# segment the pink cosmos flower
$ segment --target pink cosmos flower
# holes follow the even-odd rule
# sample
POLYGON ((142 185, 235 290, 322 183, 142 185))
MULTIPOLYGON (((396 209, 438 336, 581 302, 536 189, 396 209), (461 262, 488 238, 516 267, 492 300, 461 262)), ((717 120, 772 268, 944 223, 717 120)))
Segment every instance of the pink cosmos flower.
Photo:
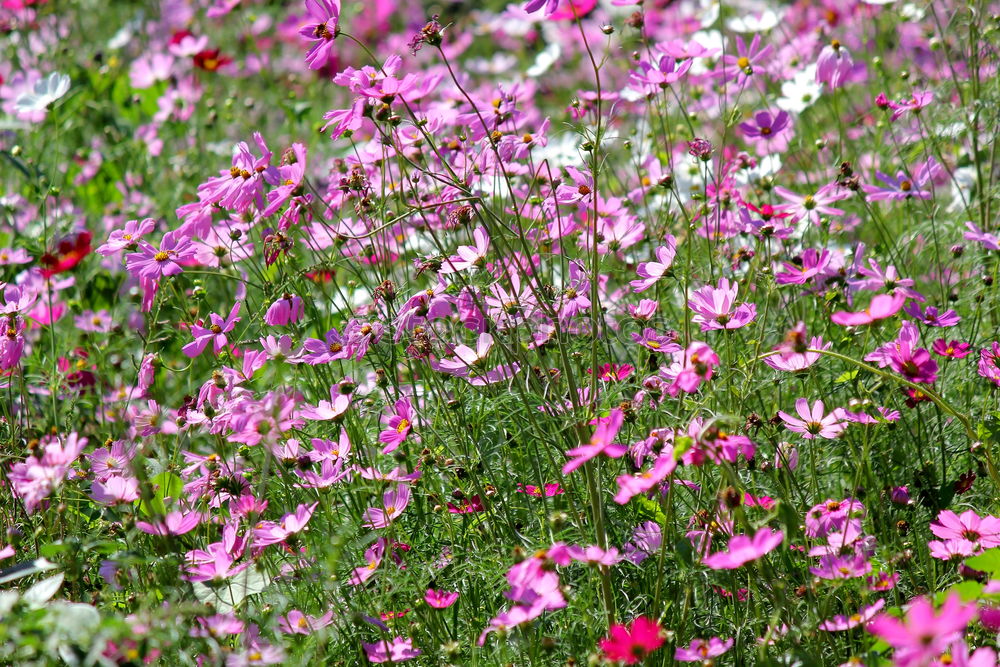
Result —
POLYGON ((443 609, 449 607, 455 603, 459 597, 459 592, 449 592, 442 590, 437 590, 428 588, 425 594, 424 600, 430 606, 436 609, 443 609))
POLYGON ((854 68, 854 62, 848 50, 837 40, 833 40, 830 44, 826 45, 821 51, 817 61, 815 82, 826 84, 832 90, 839 88, 844 84, 854 68))
POLYGON ((333 361, 349 358, 351 354, 345 339, 334 326, 325 335, 325 340, 311 338, 304 340, 302 362, 312 365, 324 364, 333 361))
POLYGON ((661 335, 654 329, 646 327, 643 331, 641 335, 633 333, 631 336, 634 342, 654 352, 664 354, 670 354, 680 351, 681 347, 675 342, 675 337, 667 335, 661 335))
POLYGON ((945 541, 933 540, 928 542, 927 545, 931 556, 937 559, 956 562, 961 561, 971 556, 977 555, 982 552, 982 548, 978 544, 963 538, 951 539, 945 541))
POLYGON ((881 599, 871 605, 863 607, 856 613, 849 616, 845 615, 838 615, 819 624, 818 629, 829 632, 839 632, 848 630, 859 626, 868 624, 885 605, 885 601, 881 599))
POLYGON ((306 62, 310 69, 322 69, 334 56, 333 50, 335 38, 339 33, 340 0, 306 0, 306 7, 310 21, 300 29, 299 34, 313 42, 306 56, 306 62))
POLYGON ((666 388, 666 392, 672 397, 676 397, 681 390, 687 393, 693 393, 697 391, 702 383, 711 379, 714 373, 714 369, 720 365, 719 357, 705 342, 693 341, 686 350, 673 352, 673 363, 668 367, 661 367, 660 374, 663 379, 670 383, 666 388))
POLYGON ((8 477, 16 497, 23 501, 26 512, 30 514, 54 491, 59 488, 71 473, 71 466, 87 444, 88 439, 79 437, 75 431, 66 436, 60 437, 49 436, 43 439, 39 448, 42 453, 40 457, 32 454, 23 461, 14 464, 8 473, 8 477))
POLYGON ((311 518, 319 502, 308 505, 299 504, 294 513, 286 514, 280 522, 262 521, 255 526, 253 532, 254 546, 266 546, 283 542, 291 536, 303 531, 311 518))
POLYGON ((634 280, 630 283, 635 293, 640 293, 648 289, 666 275, 672 264, 676 255, 676 237, 668 234, 666 238, 666 245, 657 247, 654 252, 658 261, 652 262, 643 262, 639 264, 636 273, 640 276, 641 280, 634 280))
POLYGON ((769 153, 781 153, 787 150, 791 132, 791 128, 788 111, 781 110, 774 114, 768 111, 764 110, 755 113, 752 120, 741 123, 739 127, 743 134, 756 149, 758 155, 765 155, 769 153))
POLYGON ((726 81, 734 81, 738 87, 744 85, 750 77, 757 73, 766 73, 767 68, 762 63, 772 55, 774 48, 770 45, 760 46, 761 38, 760 34, 756 34, 748 47, 740 36, 735 37, 737 54, 728 53, 723 56, 721 73, 721 77, 726 81))
POLYGON ((490 238, 485 228, 479 227, 474 231, 473 235, 475 242, 475 246, 458 246, 456 254, 443 261, 438 274, 448 274, 479 266, 485 263, 485 258, 490 248, 490 238))
POLYGON ((209 342, 213 342, 213 351, 217 356, 228 343, 226 333, 230 332, 241 319, 238 315, 242 302, 237 301, 225 319, 215 313, 209 315, 210 324, 207 328, 202 324, 194 324, 191 328, 194 340, 183 347, 182 351, 187 356, 191 358, 197 357, 202 353, 209 342))
POLYGON ((931 357, 929 352, 922 348, 912 349, 910 343, 903 341, 897 341, 896 345, 891 348, 888 353, 888 361, 893 370, 900 374, 911 382, 932 384, 937 378, 938 365, 931 357))
POLYGON ((977 370, 979 375, 988 379, 998 386, 1000 386, 1000 358, 1000 343, 994 341, 990 347, 980 350, 980 357, 977 370))
POLYGON ((106 243, 97 248, 95 252, 104 256, 108 256, 120 251, 135 248, 142 237, 152 231, 157 223, 153 218, 146 218, 142 220, 130 220, 126 222, 124 229, 112 231, 106 243))
POLYGON ((953 308, 939 314, 938 308, 928 305, 925 309, 915 302, 912 302, 904 307, 904 311, 926 325, 933 327, 951 327, 957 325, 961 319, 953 308))
POLYGON ((117 505, 131 503, 138 499, 139 495, 138 488, 138 480, 131 477, 122 477, 114 475, 100 481, 95 481, 92 485, 91 497, 96 502, 107 505, 117 505))
POLYGON ((1000 546, 1000 518, 987 515, 982 517, 972 510, 968 510, 959 515, 950 510, 944 510, 938 514, 937 519, 930 524, 930 529, 933 534, 942 539, 965 539, 978 544, 985 548, 990 548, 1000 546))
POLYGON ((714 553, 704 558, 701 563, 712 569, 736 569, 748 562, 761 558, 781 544, 784 539, 784 533, 779 530, 773 531, 767 527, 763 527, 755 533, 752 538, 746 535, 735 535, 730 538, 727 551, 714 553))
POLYGON ((350 407, 351 403, 351 395, 341 393, 339 385, 335 384, 330 389, 331 401, 322 400, 318 402, 316 406, 308 405, 303 406, 298 412, 298 416, 308 420, 317 421, 336 420, 345 414, 350 407))
POLYGON ((562 473, 567 476, 588 461, 601 454, 614 458, 620 458, 628 450, 625 446, 611 442, 617 435, 624 422, 624 414, 617 408, 611 411, 609 417, 600 419, 597 427, 588 444, 568 450, 565 454, 572 458, 562 467, 562 473))
POLYGON ((844 326, 857 326, 869 324, 875 321, 892 317, 903 307, 907 297, 901 294, 881 294, 874 297, 867 308, 862 311, 857 312, 837 311, 830 317, 834 323, 844 326))
POLYGON ((380 538, 365 551, 364 557, 366 564, 353 570, 351 576, 348 581, 350 585, 354 586, 362 584, 371 578, 381 563, 386 552, 388 541, 386 538, 380 538))
POLYGON ((641 616, 634 619, 630 626, 616 624, 611 627, 607 638, 600 640, 599 645, 606 660, 630 665, 639 663, 647 656, 661 647, 665 641, 660 624, 654 619, 641 616))
POLYGON ((935 340, 932 346, 932 351, 940 356, 955 359, 961 359, 971 354, 971 344, 969 343, 956 340, 946 341, 943 337, 935 340))
POLYGON ((197 512, 184 513, 180 511, 170 511, 165 516, 154 519, 152 522, 136 521, 136 528, 145 533, 160 536, 179 536, 190 532, 202 522, 203 516, 197 512))
POLYGON ((493 336, 488 333, 481 333, 478 338, 475 350, 463 344, 457 346, 452 350, 454 357, 443 359, 431 364, 435 369, 459 377, 464 377, 468 375, 470 370, 481 364, 485 360, 493 346, 494 342, 493 336))
POLYGON ((211 178, 197 188, 201 204, 216 204, 239 213, 245 213, 252 204, 259 209, 264 209, 264 183, 275 185, 279 182, 279 171, 269 163, 272 155, 259 132, 253 132, 253 139, 261 153, 261 157, 255 157, 246 142, 241 141, 234 148, 231 168, 220 172, 220 176, 211 178))
POLYGON ((294 609, 289 611, 286 615, 279 617, 278 627, 281 632, 287 634, 295 634, 308 635, 315 631, 325 627, 331 624, 333 619, 333 611, 331 610, 318 617, 311 616, 294 609))
POLYGON ((13 249, 9 248, 0 248, 0 266, 5 266, 25 264, 29 263, 34 259, 22 248, 13 249))
POLYGON ((946 599, 939 613, 935 613, 933 605, 926 597, 915 598, 909 605, 904 620, 885 614, 880 615, 868 624, 867 631, 881 638, 895 649, 894 658, 895 664, 900 666, 923 665, 929 660, 937 657, 954 642, 961 639, 961 634, 978 611, 975 601, 965 605, 957 593, 951 593, 946 599))
POLYGON ((137 277, 155 280, 163 276, 169 276, 181 273, 183 269, 180 263, 191 258, 195 255, 195 249, 191 240, 174 231, 164 234, 159 250, 143 240, 138 243, 138 252, 128 254, 126 258, 126 269, 133 275, 137 277))
POLYGON ((732 283, 726 278, 720 278, 716 287, 705 286, 695 291, 689 299, 689 308, 696 313, 692 318, 692 322, 699 324, 702 331, 725 329, 729 330, 741 328, 755 319, 756 315, 756 306, 752 303, 744 303, 733 309, 738 287, 736 283, 732 283))
MULTIPOLYGON (((837 531, 847 532, 846 526, 851 522, 856 522, 860 526, 860 519, 865 516, 865 508, 859 501, 849 498, 842 500, 829 499, 814 506, 806 513, 806 536, 822 539, 837 531)), ((860 527, 855 531, 860 533, 860 527)))
POLYGON ((383 663, 387 662, 398 663, 414 659, 423 652, 418 649, 414 648, 412 639, 399 637, 395 637, 392 641, 382 640, 371 644, 362 642, 368 660, 372 663, 383 663))
POLYGON ((399 484, 383 492, 382 508, 370 508, 363 513, 366 519, 363 525, 370 528, 377 529, 386 527, 394 520, 400 516, 409 504, 411 497, 410 485, 406 484, 399 484))
POLYGON ((966 240, 974 241, 982 245, 985 250, 994 251, 1000 250, 1000 237, 990 233, 985 232, 971 221, 967 221, 965 224, 970 231, 964 233, 963 236, 966 240))
POLYGON ((828 184, 819 188, 814 194, 806 195, 799 195, 781 187, 774 187, 774 193, 790 203, 779 206, 781 211, 790 213, 797 220, 807 220, 816 225, 820 224, 821 215, 832 216, 840 216, 844 214, 843 210, 830 206, 831 203, 850 197, 850 191, 839 187, 835 184, 828 184))
POLYGON ((284 294, 282 297, 273 302, 264 315, 264 322, 270 326, 284 326, 298 322, 304 315, 304 303, 301 297, 293 294, 284 294))
POLYGON ((836 408, 829 415, 824 415, 824 403, 820 400, 815 401, 810 409, 807 399, 800 398, 795 402, 796 410, 801 419, 796 418, 780 410, 778 414, 784 422, 787 429, 802 434, 803 439, 813 439, 817 437, 832 439, 837 437, 846 429, 842 408, 836 408))
POLYGON ((651 469, 636 475, 622 475, 617 478, 618 491, 614 497, 615 502, 622 505, 628 503, 634 496, 648 492, 659 484, 677 468, 678 461, 673 454, 673 448, 668 446, 655 461, 651 469))
POLYGON ((409 397, 403 397, 396 401, 393 415, 382 418, 383 423, 388 427, 379 434, 379 441, 386 444, 381 453, 388 454, 397 449, 407 438, 412 428, 415 417, 409 397))
POLYGON ((933 92, 929 91, 922 91, 924 92, 915 93, 910 98, 888 102, 888 107, 892 109, 891 121, 895 121, 903 115, 908 112, 918 113, 923 108, 929 105, 933 100, 933 92))
POLYGON ((698 639, 694 639, 688 647, 678 647, 675 651, 674 659, 681 662, 712 662, 711 659, 724 654, 730 650, 735 642, 732 638, 724 640, 717 637, 713 637, 708 640, 698 639))

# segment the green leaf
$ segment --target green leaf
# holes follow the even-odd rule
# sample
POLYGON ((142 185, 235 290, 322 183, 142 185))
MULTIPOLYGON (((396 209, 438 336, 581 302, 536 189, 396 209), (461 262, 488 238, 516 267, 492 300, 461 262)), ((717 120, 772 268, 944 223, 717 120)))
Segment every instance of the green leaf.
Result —
POLYGON ((162 515, 166 514, 164 498, 178 498, 183 488, 183 482, 178 476, 166 470, 152 478, 151 483, 154 494, 152 499, 148 502, 144 500, 139 502, 139 509, 145 516, 162 515))
POLYGON ((990 549, 979 555, 969 558, 965 560, 965 565, 975 570, 985 572, 991 575, 995 575, 1000 574, 1000 547, 990 549))
POLYGON ((834 380, 835 383, 845 383, 850 381, 856 378, 860 369, 854 368, 843 373, 834 380))

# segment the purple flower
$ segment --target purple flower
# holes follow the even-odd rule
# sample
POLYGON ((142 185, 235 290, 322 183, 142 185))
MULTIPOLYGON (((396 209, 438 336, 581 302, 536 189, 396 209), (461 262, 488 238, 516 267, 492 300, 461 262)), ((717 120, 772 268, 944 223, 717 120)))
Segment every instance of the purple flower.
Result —
POLYGON ((241 319, 237 316, 242 302, 237 301, 233 306, 228 316, 224 320, 220 315, 213 313, 209 316, 210 324, 207 328, 202 324, 196 324, 192 326, 193 341, 182 348, 182 352, 190 358, 197 357, 202 353, 209 342, 213 341, 213 349, 216 355, 228 344, 226 333, 230 332, 241 319))
POLYGON ((788 146, 788 130, 790 126, 788 113, 782 110, 773 115, 767 110, 756 112, 752 121, 743 122, 739 126, 743 133, 756 147, 758 154, 762 155, 775 152, 784 152, 788 146))
POLYGON ((840 88, 853 70, 854 62, 848 50, 842 46, 838 40, 833 40, 830 44, 824 47, 821 51, 817 61, 816 76, 816 83, 824 83, 832 89, 840 88))
POLYGON ((304 316, 304 303, 300 296, 292 294, 284 294, 283 297, 277 300, 269 307, 264 316, 264 322, 270 326, 283 326, 296 323, 304 316))
POLYGON ((306 62, 310 69, 320 69, 327 64, 333 54, 334 39, 339 33, 340 0, 306 0, 306 8, 311 22, 304 25, 298 33, 313 42, 306 56, 306 62))
POLYGON ((783 532, 779 530, 773 531, 767 527, 763 527, 755 533, 752 538, 746 535, 736 535, 730 538, 727 551, 714 553, 702 560, 702 564, 712 569, 736 569, 748 562, 761 558, 781 544, 784 538, 783 532))
POLYGON ((912 302, 904 307, 904 311, 928 326, 935 327, 951 327, 957 325, 961 318, 957 314, 955 310, 951 309, 939 314, 938 308, 931 306, 927 306, 924 310, 917 303, 912 302))
POLYGON ((126 268, 133 276, 155 280, 163 276, 169 276, 181 273, 183 269, 179 262, 192 258, 195 254, 195 249, 190 238, 182 237, 176 230, 165 234, 158 249, 144 241, 139 241, 139 251, 126 256, 126 268))
POLYGON ((695 291, 689 300, 689 308, 696 313, 692 318, 692 322, 699 324, 702 331, 725 329, 735 329, 743 327, 755 319, 756 315, 756 305, 751 303, 744 303, 733 309, 738 287, 736 283, 732 283, 726 278, 720 278, 716 287, 705 286, 695 291))

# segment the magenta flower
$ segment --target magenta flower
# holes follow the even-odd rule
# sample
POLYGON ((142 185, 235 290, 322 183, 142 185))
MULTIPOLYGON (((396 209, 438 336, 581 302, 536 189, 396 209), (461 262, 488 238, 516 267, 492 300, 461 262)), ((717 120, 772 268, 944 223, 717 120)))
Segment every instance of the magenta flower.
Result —
POLYGON ((894 660, 896 665, 907 667, 911 665, 924 665, 929 660, 937 657, 954 642, 960 639, 963 631, 976 614, 977 608, 975 601, 965 605, 958 594, 952 593, 946 599, 939 612, 935 613, 933 605, 926 597, 915 598, 910 604, 904 619, 899 619, 887 614, 880 615, 869 623, 867 631, 881 638, 895 649, 894 660))
POLYGON ((767 110, 757 112, 751 121, 740 123, 739 128, 755 147, 759 155, 777 152, 784 152, 788 146, 790 124, 789 115, 786 111, 782 110, 773 115, 767 110))
POLYGON ((963 237, 967 240, 974 241, 982 245, 984 249, 991 251, 996 251, 1000 250, 1000 238, 993 234, 985 232, 969 220, 965 224, 970 231, 964 233, 963 237))
POLYGON ((246 142, 239 142, 234 149, 231 169, 220 171, 220 176, 211 178, 198 188, 199 199, 205 204, 213 203, 240 213, 245 213, 253 203, 259 209, 265 209, 263 192, 265 183, 276 185, 279 181, 279 171, 269 163, 272 155, 259 132, 253 132, 253 139, 261 153, 261 157, 255 157, 246 142))
POLYGON ((423 652, 413 647, 412 639, 399 637, 395 637, 392 642, 381 640, 372 644, 362 642, 368 661, 372 663, 383 663, 387 662, 398 663, 414 659, 423 652))
POLYGON ((800 419, 781 411, 777 412, 784 422, 787 429, 802 434, 803 439, 814 439, 818 437, 829 439, 835 439, 846 429, 846 425, 841 408, 836 408, 829 415, 824 415, 824 403, 820 400, 815 401, 810 409, 807 399, 799 397, 795 404, 800 419))
POLYGON ((292 609, 286 615, 279 617, 278 627, 281 632, 287 634, 295 634, 308 635, 315 631, 331 624, 333 619, 333 611, 331 610, 319 617, 310 616, 298 610, 292 609))
POLYGON ((881 294, 874 297, 867 308, 858 312, 836 311, 830 318, 834 323, 844 326, 857 326, 869 324, 875 321, 892 317, 903 307, 907 297, 901 294, 890 295, 886 294, 881 294))
POLYGON ((622 475, 617 478, 618 491, 614 498, 615 503, 623 505, 629 502, 634 496, 648 492, 659 484, 676 469, 678 462, 673 455, 673 449, 668 447, 656 460, 650 470, 636 475, 622 475))
POLYGON ((183 237, 176 231, 165 233, 158 250, 143 240, 139 242, 139 251, 126 256, 126 268, 133 276, 156 280, 163 276, 169 276, 181 273, 183 269, 180 263, 194 257, 196 251, 190 239, 183 237))
POLYGON ((990 548, 1000 546, 1000 519, 989 515, 982 517, 972 510, 968 510, 959 515, 949 510, 944 510, 938 514, 936 521, 930 523, 930 529, 933 534, 942 539, 965 539, 981 545, 985 548, 990 548))
POLYGON ((304 340, 302 360, 305 364, 314 365, 324 364, 337 360, 346 359, 351 356, 351 352, 344 337, 334 326, 325 335, 325 340, 311 338, 304 340))
POLYGON ((226 334, 234 329, 235 324, 241 320, 237 315, 243 302, 237 301, 233 306, 228 316, 224 319, 218 314, 213 313, 209 315, 210 324, 207 328, 202 324, 192 324, 192 333, 195 339, 183 347, 182 351, 186 356, 193 358, 200 355, 211 340, 213 344, 213 350, 216 355, 229 343, 226 334))
POLYGON ((304 316, 304 303, 301 297, 293 294, 284 294, 282 297, 273 302, 264 315, 264 322, 270 326, 283 326, 296 323, 304 316))
POLYGON ((126 222, 124 229, 112 231, 106 243, 97 248, 95 252, 104 256, 108 256, 123 250, 135 248, 143 235, 147 234, 154 229, 156 222, 153 218, 146 218, 142 220, 130 220, 126 222))
POLYGON ((449 607, 455 603, 459 597, 459 592, 449 592, 442 590, 436 590, 429 588, 425 594, 424 600, 430 606, 436 609, 443 609, 449 607))
POLYGON ((777 530, 773 531, 767 527, 763 527, 755 533, 752 538, 746 535, 735 535, 730 538, 727 551, 714 553, 704 558, 701 563, 712 569, 737 569, 746 563, 760 558, 776 548, 784 539, 783 531, 777 530))
POLYGON ((725 329, 729 330, 740 328, 750 323, 756 316, 756 306, 752 303, 744 303, 733 309, 738 289, 737 283, 731 283, 727 278, 720 278, 716 287, 705 286, 695 291, 689 299, 689 308, 695 312, 691 322, 699 324, 702 331, 725 329))
POLYGON ((784 270, 776 273, 775 278, 778 285, 795 284, 803 285, 813 280, 813 278, 824 276, 832 267, 833 256, 827 248, 820 251, 810 248, 805 250, 799 258, 801 263, 786 262, 783 264, 784 270))
POLYGON ((664 380, 670 383, 665 390, 672 397, 677 396, 679 392, 693 393, 698 390, 702 382, 706 382, 712 378, 715 368, 719 366, 719 357, 707 344, 695 340, 687 349, 673 353, 673 363, 665 369, 661 368, 660 374, 664 380))
POLYGON ((917 113, 933 101, 933 93, 930 91, 925 91, 916 93, 909 98, 896 101, 892 101, 888 102, 888 107, 892 109, 891 121, 894 121, 906 113, 910 112, 917 113))
POLYGON ((921 322, 928 326, 935 327, 951 327, 957 325, 961 319, 954 309, 950 309, 940 314, 937 307, 928 306, 924 310, 917 302, 910 302, 903 310, 921 322))
POLYGON ((613 409, 608 418, 601 418, 588 444, 568 450, 565 454, 572 458, 562 467, 562 474, 568 475, 588 461, 601 454, 614 458, 620 458, 628 450, 625 446, 611 442, 617 435, 624 422, 624 415, 620 409, 613 409))
POLYGON ((619 624, 612 625, 607 638, 600 640, 599 645, 606 660, 627 665, 636 664, 643 660, 646 656, 660 648, 665 642, 661 626, 655 619, 641 616, 634 619, 630 627, 619 624))
POLYGON ((713 663, 711 659, 724 654, 730 650, 735 642, 732 638, 724 640, 717 637, 713 637, 708 640, 698 639, 694 639, 688 647, 677 647, 675 651, 674 659, 680 662, 686 662, 713 663))
POLYGON ((334 56, 333 50, 335 38, 339 33, 340 0, 306 0, 306 8, 311 22, 306 24, 300 29, 299 34, 313 42, 306 56, 306 62, 310 69, 322 69, 334 56))
POLYGON ((914 350, 908 342, 898 342, 888 353, 889 364, 893 370, 902 375, 910 382, 932 384, 936 379, 936 374, 938 370, 938 366, 926 349, 920 348, 914 350))
POLYGON ((668 272, 674 260, 676 253, 676 240, 674 236, 667 234, 666 245, 657 247, 654 252, 658 261, 652 262, 643 262, 639 264, 636 272, 642 280, 634 280, 630 283, 635 293, 640 293, 650 288, 668 272))
POLYGON ((843 85, 854 68, 854 62, 848 50, 837 40, 833 40, 830 44, 826 45, 821 51, 817 61, 815 82, 825 84, 832 89, 837 89, 843 85))
POLYGON ((266 546, 283 542, 291 536, 303 531, 311 518, 319 502, 307 506, 300 504, 293 513, 286 514, 280 522, 262 521, 253 528, 254 546, 266 546))
POLYGON ((375 543, 366 550, 364 556, 366 564, 365 565, 354 569, 348 583, 353 586, 359 585, 367 581, 373 576, 380 565, 386 552, 388 541, 386 538, 379 538, 375 543))
POLYGON ((868 624, 885 605, 885 601, 881 599, 873 604, 862 608, 856 613, 849 616, 845 615, 838 615, 819 624, 818 629, 829 632, 837 632, 849 630, 859 626, 868 624))
POLYGON ((98 503, 108 505, 117 505, 131 503, 139 498, 138 482, 135 478, 113 475, 101 481, 95 481, 92 485, 91 498, 98 503))
POLYGON ((956 359, 961 359, 971 354, 971 344, 969 343, 956 340, 946 341, 943 337, 935 340, 932 346, 932 351, 940 356, 956 359))
POLYGON ((387 454, 397 449, 401 443, 405 441, 412 428, 415 417, 409 397, 403 397, 396 401, 394 406, 395 414, 382 418, 383 423, 388 427, 379 434, 379 441, 387 445, 381 452, 387 454))
POLYGON ((198 512, 183 513, 179 511, 171 511, 164 516, 153 520, 152 522, 136 521, 136 528, 145 533, 160 536, 177 536, 186 534, 199 525, 204 517, 198 512))
MULTIPOLYGON (((871 563, 863 553, 856 553, 844 555, 834 553, 821 556, 818 565, 809 567, 811 574, 822 579, 832 580, 858 578, 869 574, 872 569, 871 563)), ((831 535, 830 544, 838 544, 839 539, 831 535)))
POLYGON ((454 358, 441 360, 431 365, 434 369, 459 377, 469 376, 470 371, 481 364, 485 360, 493 346, 494 342, 493 336, 488 333, 481 333, 478 338, 475 350, 463 344, 457 346, 452 350, 454 358))
POLYGON ((660 335, 654 329, 646 327, 643 331, 641 335, 633 333, 631 336, 634 342, 656 353, 671 354, 682 349, 675 341, 674 337, 665 335, 660 335))
POLYGON ((933 540, 927 543, 931 557, 942 560, 956 562, 961 561, 971 556, 977 555, 984 550, 976 543, 964 538, 943 541, 933 540))
POLYGON ((409 504, 411 497, 411 492, 409 484, 400 484, 384 491, 381 508, 370 508, 363 513, 366 519, 363 525, 370 528, 377 529, 386 527, 394 520, 400 516, 409 504))
POLYGON ((447 259, 442 264, 438 274, 448 274, 483 265, 490 246, 490 238, 486 229, 481 227, 475 230, 473 234, 475 246, 464 245, 457 248, 456 254, 447 259))
POLYGON ((32 514, 36 508, 71 475, 71 466, 88 443, 88 439, 79 437, 76 432, 71 432, 68 436, 60 437, 49 436, 43 439, 35 451, 42 451, 41 456, 32 453, 23 461, 14 464, 10 469, 8 477, 16 497, 23 501, 27 513, 32 514))
POLYGON ((989 348, 985 348, 980 351, 980 359, 978 365, 978 374, 988 379, 998 386, 1000 386, 1000 366, 997 365, 1000 363, 1000 343, 994 341, 989 348))
POLYGON ((759 67, 761 72, 766 72, 766 68, 761 63, 771 56, 773 49, 772 45, 760 46, 761 36, 756 34, 748 47, 740 36, 735 37, 737 54, 728 53, 722 57, 723 67, 721 73, 722 78, 726 81, 735 80, 736 84, 742 86, 747 82, 748 78, 754 75, 759 67))

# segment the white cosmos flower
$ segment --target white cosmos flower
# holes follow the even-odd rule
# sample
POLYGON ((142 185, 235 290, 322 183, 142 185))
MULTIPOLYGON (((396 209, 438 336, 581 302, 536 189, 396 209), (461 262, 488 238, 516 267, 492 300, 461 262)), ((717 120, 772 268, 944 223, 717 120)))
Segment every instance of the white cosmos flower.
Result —
POLYGON ((70 78, 66 75, 54 71, 46 77, 38 81, 34 84, 32 92, 21 93, 15 100, 15 110, 19 113, 25 113, 45 110, 50 104, 64 96, 70 87, 70 78))

